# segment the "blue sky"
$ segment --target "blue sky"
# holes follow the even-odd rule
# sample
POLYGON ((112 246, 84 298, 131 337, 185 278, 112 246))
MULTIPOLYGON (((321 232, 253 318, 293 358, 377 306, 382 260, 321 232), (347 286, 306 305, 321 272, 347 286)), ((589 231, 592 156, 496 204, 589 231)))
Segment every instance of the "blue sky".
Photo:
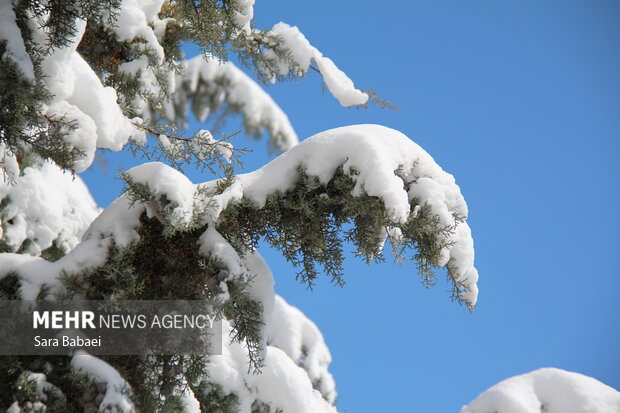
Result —
MULTIPOLYGON (((620 219, 620 163, 620 4, 616 1, 557 0, 483 1, 324 1, 258 1, 255 10, 257 27, 266 28, 280 21, 298 26, 315 46, 339 65, 361 88, 372 88, 402 109, 397 111, 343 109, 331 95, 323 95, 320 77, 312 72, 304 80, 271 86, 268 91, 287 113, 301 138, 334 127, 360 123, 378 123, 400 130, 427 150, 445 170, 455 175, 469 206, 480 280, 480 298, 474 314, 450 301, 445 281, 428 290, 421 286, 413 265, 387 264, 368 266, 350 256, 346 266, 347 285, 342 289, 323 281, 311 292, 294 280, 294 270, 275 251, 261 250, 276 276, 276 291, 311 317, 322 330, 334 358, 332 369, 339 393, 338 409, 350 413, 399 412, 455 412, 485 389, 504 378, 549 365, 590 375, 620 390, 620 272, 618 262, 620 219)), ((105 206, 119 194, 120 184, 113 176, 118 164, 131 165, 124 155, 109 157, 108 175, 95 167, 83 175, 99 204, 105 206)), ((251 171, 274 157, 265 151, 265 143, 240 140, 238 144, 255 149, 245 160, 251 171)), ((231 120, 226 129, 233 132, 239 124, 231 120)), ((191 173, 194 181, 208 179, 191 173)))

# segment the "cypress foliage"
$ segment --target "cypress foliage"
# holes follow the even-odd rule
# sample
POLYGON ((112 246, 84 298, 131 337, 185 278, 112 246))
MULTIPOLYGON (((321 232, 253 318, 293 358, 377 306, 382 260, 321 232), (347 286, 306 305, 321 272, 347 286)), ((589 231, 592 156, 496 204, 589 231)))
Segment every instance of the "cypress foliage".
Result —
MULTIPOLYGON (((345 282, 343 275, 344 244, 346 240, 356 247, 355 253, 368 263, 384 261, 382 249, 383 241, 388 237, 396 259, 402 260, 407 258, 408 251, 413 251, 412 260, 416 262, 422 282, 427 287, 434 285, 437 271, 440 266, 441 250, 447 245, 440 235, 451 235, 463 218, 455 215, 454 225, 441 225, 439 218, 432 214, 430 206, 412 202, 412 211, 417 208, 417 213, 412 213, 409 220, 403 225, 390 221, 383 202, 378 198, 364 194, 357 196, 352 194, 355 183, 351 175, 357 174, 353 169, 348 176, 340 166, 328 184, 322 184, 316 177, 307 175, 302 168, 297 169, 298 179, 293 189, 285 192, 272 194, 263 207, 259 208, 247 200, 230 205, 222 214, 216 227, 232 245, 242 246, 246 251, 255 248, 262 237, 280 251, 286 259, 299 269, 296 277, 310 288, 321 271, 330 277, 332 282, 342 286, 345 282), (386 228, 400 228, 401 235, 396 237, 386 233, 386 228)), ((455 280, 453 298, 460 302, 460 284, 455 280)), ((457 269, 448 269, 448 273, 454 281, 457 269)))
MULTIPOLYGON (((226 59, 232 52, 265 83, 299 76, 301 71, 280 39, 268 31, 246 30, 238 24, 239 5, 233 0, 182 0, 165 2, 158 16, 170 19, 159 41, 164 53, 163 60, 142 41, 120 41, 112 29, 122 1, 17 0, 13 5, 17 24, 34 71, 34 79, 29 79, 7 52, 7 42, 0 41, 0 141, 9 155, 15 155, 22 174, 25 167, 49 161, 71 172, 84 153, 66 139, 78 126, 75 119, 47 114, 45 107, 54 98, 46 88, 42 64, 44 56, 55 50, 69 47, 83 19, 87 22, 77 50, 105 86, 115 89, 123 114, 130 118, 140 115, 135 102, 145 102, 151 118, 135 120, 134 126, 151 137, 147 143, 128 142, 135 156, 164 161, 179 170, 188 165, 223 175, 213 187, 197 187, 191 218, 182 220, 173 212, 178 205, 122 172, 126 196, 132 206, 149 206, 139 219, 138 240, 122 247, 110 239, 104 264, 80 272, 61 272, 62 291, 52 297, 49 286, 41 288, 39 299, 140 300, 210 300, 217 315, 232 325, 232 340, 246 345, 251 371, 259 373, 262 365, 263 304, 249 292, 253 282, 251 274, 234 274, 221 259, 201 253, 199 239, 212 224, 241 257, 254 251, 263 238, 298 269, 297 278, 311 288, 322 272, 339 286, 345 283, 343 271, 344 247, 347 242, 355 246, 355 253, 369 263, 383 260, 382 245, 388 237, 398 258, 415 259, 423 283, 427 286, 434 284, 441 257, 443 235, 451 235, 463 217, 454 216, 454 225, 442 226, 430 207, 413 201, 411 218, 404 224, 392 222, 381 199, 365 194, 353 195, 356 171, 345 172, 341 166, 329 182, 323 183, 300 167, 292 190, 273 193, 260 208, 246 199, 229 203, 214 223, 207 219, 208 211, 216 205, 214 200, 235 182, 233 166, 246 150, 233 148, 228 142, 234 133, 217 141, 203 130, 189 137, 181 136, 176 126, 166 121, 162 103, 169 99, 170 74, 178 70, 182 42, 196 43, 206 57, 226 59), (122 70, 122 65, 145 58, 153 75, 148 84, 141 75, 122 70), (31 23, 35 17, 44 22, 46 42, 36 41, 31 23), (281 75, 278 66, 283 60, 291 66, 287 75, 281 75), (385 229, 400 229, 399 237, 385 229)), ((191 388, 203 412, 237 412, 240 400, 209 379, 208 355, 169 355, 165 356, 103 356, 99 357, 117 370, 130 386, 123 390, 140 412, 183 412, 180 390, 191 388)), ((12 356, 0 358, 0 409, 7 409, 16 402, 21 412, 94 412, 99 408, 106 386, 72 370, 68 356, 12 356), (42 395, 35 378, 38 372, 46 375, 48 384, 42 395)), ((20 274, 12 273, 0 278, 0 299, 20 300, 20 274)), ((56 240, 39 255, 49 262, 60 260, 68 251, 56 240)), ((219 109, 217 92, 194 96, 194 105, 219 109)), ((18 246, 10 246, 0 238, 0 252, 29 253, 29 238, 18 246)), ((460 301, 462 290, 456 276, 458 268, 446 268, 455 286, 454 298, 460 301)), ((251 407, 253 413, 271 413, 271 407, 257 400, 251 407)), ((369 91, 371 100, 383 107, 396 108, 369 91)), ((0 221, 11 200, 7 197, 0 199, 0 221)))

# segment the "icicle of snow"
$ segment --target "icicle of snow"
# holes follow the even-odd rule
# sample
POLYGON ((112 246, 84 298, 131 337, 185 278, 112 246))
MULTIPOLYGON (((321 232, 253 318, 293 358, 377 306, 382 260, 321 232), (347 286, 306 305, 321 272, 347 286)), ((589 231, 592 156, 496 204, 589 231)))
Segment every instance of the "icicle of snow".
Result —
MULTIPOLYGON (((269 31, 282 39, 284 47, 290 51, 292 59, 304 74, 308 71, 312 58, 316 62, 327 87, 334 97, 338 100, 341 105, 346 107, 365 104, 368 99, 368 95, 360 90, 355 88, 353 81, 335 65, 333 61, 325 56, 309 42, 296 26, 291 26, 285 23, 280 22, 269 31)), ((288 74, 288 65, 282 60, 279 66, 279 71, 282 76, 288 74)), ((275 57, 272 52, 271 57, 275 57)))
POLYGON ((11 0, 0 0, 0 42, 6 41, 6 51, 0 58, 2 60, 10 60, 14 62, 28 81, 34 84, 35 78, 33 64, 26 50, 20 30, 16 23, 16 16, 13 9, 11 0))
POLYGON ((576 373, 554 368, 544 368, 528 373, 510 378, 499 383, 484 392, 468 405, 461 409, 460 413, 485 413, 490 412, 513 413, 586 413, 603 413, 620 412, 620 392, 590 377, 576 373))
POLYGON ((287 116, 266 92, 252 79, 230 62, 223 62, 213 57, 206 61, 201 55, 197 56, 184 62, 182 71, 176 78, 172 101, 164 103, 166 117, 180 124, 184 123, 191 102, 194 111, 199 121, 204 121, 211 111, 217 110, 224 102, 243 116, 246 129, 252 133, 261 134, 266 129, 272 138, 276 147, 281 150, 286 150, 298 143, 298 138, 287 116), (213 100, 205 98, 213 96, 213 100))
POLYGON ((280 296, 276 295, 272 318, 267 328, 268 340, 268 345, 281 349, 298 365, 306 371, 310 380, 328 402, 334 403, 337 395, 334 380, 328 368, 332 360, 329 350, 318 327, 298 309, 289 304, 280 296))
POLYGON ((129 385, 122 377, 118 371, 104 361, 83 351, 80 350, 76 352, 71 361, 71 366, 74 371, 88 375, 98 382, 106 383, 106 393, 99 407, 99 411, 113 411, 123 413, 133 411, 133 404, 124 392, 129 390, 129 385))
POLYGON ((86 186, 80 178, 62 170, 53 163, 44 163, 38 166, 27 167, 22 176, 18 177, 13 185, 0 182, 0 200, 6 200, 6 205, 0 213, 0 239, 15 252, 26 240, 30 241, 26 252, 32 255, 38 255, 55 242, 57 246, 69 251, 79 243, 84 232, 99 213, 97 206, 86 186))

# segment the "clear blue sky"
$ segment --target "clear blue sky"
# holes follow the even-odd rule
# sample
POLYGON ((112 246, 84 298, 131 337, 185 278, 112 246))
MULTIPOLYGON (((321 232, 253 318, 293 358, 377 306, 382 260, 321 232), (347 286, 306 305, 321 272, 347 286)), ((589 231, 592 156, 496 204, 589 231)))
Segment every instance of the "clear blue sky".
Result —
MULTIPOLYGON (((280 21, 299 26, 309 40, 353 78, 359 87, 377 89, 381 96, 400 106, 401 112, 344 110, 330 95, 322 96, 320 76, 311 72, 306 79, 267 88, 287 113, 302 139, 329 128, 358 123, 378 123, 400 130, 427 150, 445 170, 455 175, 469 206, 480 280, 480 300, 474 314, 450 301, 445 281, 427 291, 420 284, 413 265, 401 266, 389 264, 368 266, 350 257, 347 263, 347 284, 343 289, 321 282, 313 292, 296 283, 293 269, 274 251, 262 250, 275 275, 277 291, 318 323, 331 349, 341 411, 352 413, 400 412, 453 413, 485 389, 504 378, 549 365, 590 375, 620 390, 620 280, 619 259, 620 201, 620 2, 614 0, 424 1, 258 1, 255 10, 257 26, 264 29, 280 21)), ((126 162, 122 156, 110 156, 108 176, 95 168, 83 175, 100 205, 105 206, 118 195, 120 184, 112 178, 118 162, 126 162)), ((256 149, 246 160, 250 171, 270 160, 263 143, 239 141, 256 149)), ((235 131, 239 124, 230 122, 226 129, 235 131)), ((207 179, 192 173, 194 181, 207 179)))

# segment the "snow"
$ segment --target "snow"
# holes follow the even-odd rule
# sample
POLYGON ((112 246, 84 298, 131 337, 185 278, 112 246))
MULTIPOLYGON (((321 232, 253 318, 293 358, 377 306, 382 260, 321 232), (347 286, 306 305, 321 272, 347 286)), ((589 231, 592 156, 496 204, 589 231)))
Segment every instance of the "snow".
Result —
POLYGON ((11 0, 0 0, 0 42, 6 41, 6 51, 0 58, 2 60, 9 60, 15 63, 25 77, 29 82, 34 83, 35 79, 33 64, 31 59, 26 50, 21 34, 20 30, 16 23, 16 16, 13 9, 11 0))
POLYGON ((134 126, 132 120, 124 116, 117 102, 117 95, 114 89, 110 87, 103 87, 98 78, 81 56, 77 53, 72 53, 70 62, 71 68, 75 77, 72 94, 66 98, 67 102, 79 108, 82 112, 93 120, 96 126, 96 147, 120 151, 130 139, 140 142, 144 140, 143 133, 134 126))
POLYGON ((145 211, 146 207, 142 205, 130 207, 130 200, 124 195, 117 199, 98 216, 84 234, 83 240, 109 238, 114 239, 115 243, 120 247, 124 247, 135 241, 139 241, 139 235, 136 230, 139 225, 139 219, 141 214, 145 211))
POLYGON ((162 30, 160 26, 162 21, 157 17, 164 0, 148 0, 144 1, 136 0, 123 0, 116 15, 116 24, 110 28, 115 34, 118 41, 125 42, 131 42, 137 39, 140 39, 145 42, 145 48, 155 53, 161 63, 164 58, 164 51, 154 30, 149 24, 157 22, 158 32, 161 33, 165 32, 165 23, 162 30))
MULTIPOLYGON (((153 162, 143 164, 133 168, 128 173, 134 182, 144 184, 148 186, 151 193, 157 197, 165 196, 167 200, 174 203, 172 214, 176 217, 179 224, 187 226, 189 223, 193 214, 195 186, 187 177, 180 172, 170 167, 162 167, 161 163, 153 162)), ((149 216, 154 216, 158 213, 148 205, 146 206, 149 216)))
POLYGON ((244 263, 251 278, 250 295, 261 304, 263 311, 263 320, 264 325, 262 333, 262 337, 259 344, 262 350, 261 359, 265 359, 265 350, 267 346, 268 334, 267 330, 268 326, 272 325, 272 316, 274 311, 275 297, 275 292, 274 287, 275 283, 274 278, 267 264, 262 257, 255 251, 245 255, 243 258, 244 263))
POLYGON ((97 382, 107 383, 106 390, 103 400, 99 406, 99 411, 106 411, 106 409, 123 413, 133 411, 133 405, 127 396, 124 392, 130 387, 127 383, 115 369, 104 361, 83 351, 77 351, 71 361, 71 367, 74 371, 82 373, 92 378, 97 382))
POLYGON ((460 413, 486 413, 490 412, 507 413, 620 413, 620 392, 590 377, 576 373, 554 368, 545 368, 507 379, 492 387, 480 395, 468 405, 461 409, 460 413))
POLYGON ((172 101, 164 103, 166 116, 170 120, 182 124, 189 109, 191 100, 195 114, 200 122, 205 121, 210 112, 218 109, 224 102, 243 116, 245 126, 248 132, 260 135, 266 129, 272 138, 275 146, 281 150, 286 150, 298 143, 298 138, 287 116, 268 94, 252 79, 230 62, 223 62, 211 56, 207 61, 203 56, 197 56, 184 62, 175 82, 176 87, 173 93, 172 101), (204 97, 213 96, 213 102, 204 97))
POLYGON ((267 326, 268 345, 282 350, 298 365, 303 367, 311 381, 327 401, 333 404, 337 395, 335 387, 335 382, 328 368, 332 360, 329 350, 318 327, 297 308, 289 304, 280 296, 276 295, 271 323, 267 326))
POLYGON ((73 273, 103 265, 105 261, 109 244, 106 240, 91 239, 82 242, 68 254, 56 262, 51 262, 39 257, 34 257, 26 254, 0 253, 0 279, 13 272, 19 274, 20 280, 20 286, 19 290, 22 300, 28 301, 36 299, 44 285, 48 287, 51 294, 59 292, 62 287, 59 277, 62 272, 73 273))
MULTIPOLYGON (((165 57, 164 49, 160 42, 165 33, 167 23, 173 19, 168 18, 160 19, 158 15, 164 0, 123 0, 117 13, 115 25, 110 28, 119 42, 131 42, 137 56, 133 60, 120 64, 118 70, 130 78, 138 78, 143 86, 143 90, 154 96, 168 96, 174 89, 174 71, 164 65, 165 57), (167 84, 163 85, 167 90, 162 90, 162 84, 158 81, 156 72, 160 74, 166 72, 167 84), (152 64, 154 59, 156 65, 152 64)), ((146 115, 149 110, 146 101, 138 94, 131 103, 137 112, 146 115)))
POLYGON ((466 205, 452 176, 444 172, 425 151, 398 131, 378 125, 353 125, 329 130, 310 137, 284 154, 255 172, 238 176, 238 182, 231 190, 242 187, 244 197, 254 202, 260 207, 264 206, 267 196, 278 191, 283 192, 292 188, 296 182, 296 168, 301 165, 307 174, 316 177, 323 183, 328 182, 340 166, 344 166, 344 172, 351 174, 353 170, 358 172, 353 177, 356 182, 353 194, 358 196, 363 193, 381 198, 384 202, 390 218, 399 223, 406 222, 410 209, 410 200, 416 197, 422 202, 431 202, 437 206, 438 211, 445 222, 450 223, 452 219, 451 211, 457 211, 463 214, 467 213, 466 205), (425 181, 425 187, 420 190, 410 190, 409 195, 403 188, 403 180, 393 172, 402 166, 413 178, 416 173, 425 175, 416 177, 425 181))
MULTIPOLYGON (((328 182, 340 166, 355 182, 353 196, 369 195, 379 197, 384 203, 387 212, 395 227, 406 222, 415 204, 429 205, 432 213, 438 216, 442 225, 455 225, 453 214, 467 217, 467 207, 454 178, 439 167, 430 155, 400 132, 379 125, 357 125, 326 131, 309 138, 268 164, 254 172, 237 176, 235 182, 222 193, 211 197, 212 205, 208 207, 204 222, 209 227, 200 239, 202 253, 206 255, 213 253, 219 254, 234 275, 243 274, 246 269, 237 252, 218 234, 213 225, 224 208, 243 199, 253 202, 259 208, 264 205, 269 195, 291 189, 295 185, 298 167, 302 167, 308 175, 314 176, 324 183, 328 182)), ((172 208, 180 224, 189 224, 198 201, 194 197, 196 186, 179 172, 161 163, 153 162, 133 168, 127 172, 135 182, 147 184, 154 195, 166 197, 171 203, 165 208, 172 208)), ((129 208, 129 201, 124 194, 99 216, 85 234, 84 239, 113 239, 120 247, 138 239, 136 229, 139 225, 139 217, 145 209, 150 216, 156 215, 161 205, 136 204, 129 208)), ((478 292, 476 284, 478 277, 474 264, 474 249, 470 230, 465 221, 457 225, 453 234, 444 234, 443 265, 451 266, 456 272, 456 280, 466 288, 462 298, 473 308, 478 292)), ((72 257, 65 257, 64 262, 71 263, 72 257)), ((204 183, 206 189, 214 183, 204 183)))
MULTIPOLYGON (((275 297, 273 276, 263 259, 255 252, 249 251, 241 258, 210 224, 199 241, 201 252, 218 255, 228 265, 229 277, 244 276, 251 278, 250 294, 261 303, 264 310, 263 321, 265 325, 261 342, 263 354, 262 374, 253 374, 248 371, 249 359, 244 343, 228 342, 232 326, 224 321, 222 356, 210 356, 208 379, 221 385, 226 392, 233 392, 239 396, 242 412, 250 412, 252 403, 258 400, 284 412, 336 412, 332 404, 336 395, 333 379, 327 369, 331 359, 320 332, 301 312, 275 297)), ((12 271, 19 272, 23 299, 33 299, 45 283, 54 292, 59 290, 58 276, 63 270, 72 273, 103 264, 111 240, 122 246, 136 239, 140 213, 148 210, 149 206, 135 203, 132 207, 125 194, 98 216, 83 237, 83 241, 66 256, 53 263, 23 254, 0 254, 0 278, 12 271)), ((185 216, 192 213, 195 187, 187 178, 175 170, 159 163, 149 163, 127 171, 135 182, 147 184, 155 194, 165 196, 185 216)), ((109 385, 102 406, 120 405, 122 411, 128 411, 132 405, 120 389, 126 384, 118 372, 100 359, 82 352, 73 357, 71 367, 109 385)), ((187 390, 182 396, 187 411, 196 411, 197 403, 192 394, 187 390)))
POLYGON ((0 181, 0 183, 14 183, 18 176, 20 172, 19 167, 16 156, 9 149, 4 142, 0 142, 0 171, 2 175, 0 181))
POLYGON ((190 387, 186 387, 180 394, 181 399, 183 403, 183 407, 184 413, 201 413, 200 404, 190 387))
MULTIPOLYGON (((365 104, 368 99, 368 95, 360 90, 355 88, 353 81, 335 65, 333 61, 325 56, 309 42, 296 26, 291 26, 285 23, 281 22, 271 28, 270 33, 279 37, 282 41, 285 48, 290 51, 290 57, 303 75, 308 71, 312 59, 316 62, 326 85, 331 94, 338 100, 341 105, 346 107, 365 104)), ((287 75, 289 71, 288 63, 280 59, 279 64, 279 74, 283 75, 287 75)), ((268 49, 269 57, 278 59, 272 51, 268 49)))
MULTIPOLYGON (((150 56, 139 54, 133 61, 122 63, 119 67, 120 72, 139 78, 145 91, 154 96, 171 96, 173 100, 163 103, 168 120, 183 122, 191 101, 201 121, 224 103, 242 115, 246 131, 259 137, 266 129, 272 138, 273 146, 280 150, 287 150, 299 141, 287 116, 266 92, 255 82, 230 62, 224 63, 215 58, 205 60, 200 56, 178 64, 178 68, 164 65, 164 50, 160 43, 167 23, 172 19, 160 19, 158 13, 164 0, 123 0, 116 16, 116 24, 109 28, 118 41, 131 42, 137 48, 150 56), (159 64, 158 68, 149 67, 149 61, 154 57, 159 64), (162 84, 157 78, 166 78, 162 84)), ((143 144, 147 138, 145 132, 134 125, 141 120, 126 118, 119 105, 116 91, 110 87, 104 87, 98 77, 76 50, 86 27, 86 21, 77 21, 77 29, 67 47, 53 49, 42 60, 43 83, 53 97, 44 107, 44 114, 52 127, 64 121, 75 126, 67 129, 65 139, 67 146, 81 152, 71 168, 78 173, 91 166, 97 147, 119 151, 130 141, 143 144)), ((366 103, 367 95, 354 88, 352 81, 307 41, 297 28, 281 23, 272 29, 285 40, 285 46, 291 49, 303 73, 308 70, 311 58, 315 60, 320 68, 327 86, 343 105, 348 106, 366 103)), ((0 38, 8 41, 6 53, 1 57, 16 62, 28 80, 34 80, 33 66, 16 25, 11 2, 3 0, 0 4, 0 38)), ((242 33, 251 34, 251 24, 254 0, 237 0, 234 5, 236 23, 242 33)), ((46 15, 40 15, 32 26, 34 43, 48 45, 48 34, 44 26, 46 15)), ((142 117, 154 117, 144 98, 137 97, 131 104, 142 117)), ((11 167, 13 163, 5 154, 7 148, 0 148, 0 162, 5 167, 11 167)), ((283 66, 283 73, 289 70, 283 66)))
MULTIPOLYGON (((413 203, 430 206, 432 213, 439 217, 441 226, 455 226, 454 213, 467 218, 467 207, 453 176, 443 171, 428 153, 400 132, 380 125, 355 125, 325 131, 305 140, 257 171, 237 176, 236 182, 215 199, 220 203, 214 211, 214 221, 227 204, 244 199, 251 201, 258 207, 263 207, 269 195, 292 189, 296 182, 297 170, 300 165, 308 175, 315 176, 323 183, 327 183, 340 166, 355 180, 353 195, 358 196, 365 194, 378 197, 383 201, 389 217, 396 225, 405 223, 409 217, 413 203), (396 169, 400 171, 400 176, 395 174, 396 169)), ((465 221, 457 225, 453 235, 442 235, 446 245, 442 251, 443 258, 440 265, 447 265, 456 270, 456 279, 466 290, 461 296, 471 308, 475 305, 478 293, 477 283, 478 273, 474 266, 474 249, 470 229, 465 221)))
POLYGON ((222 260, 227 266, 229 273, 235 275, 239 275, 243 274, 243 263, 237 252, 211 224, 201 236, 199 240, 200 248, 200 253, 206 257, 214 256, 222 260))
MULTIPOLYGON (((250 373, 247 343, 228 341, 234 326, 223 320, 223 354, 209 357, 209 379, 240 398, 240 412, 249 412, 255 400, 269 405, 274 412, 335 412, 336 385, 328 369, 332 358, 319 329, 303 313, 275 295, 273 275, 257 251, 236 251, 215 228, 220 214, 231 203, 247 200, 261 207, 269 196, 295 187, 298 167, 326 184, 340 167, 355 180, 354 196, 373 195, 383 200, 394 227, 384 229, 386 236, 403 236, 398 226, 417 216, 421 204, 428 204, 444 225, 454 225, 454 214, 467 216, 467 207, 453 177, 443 171, 425 151, 398 131, 375 125, 359 125, 329 130, 300 143, 287 115, 258 84, 232 64, 200 56, 180 64, 177 76, 173 67, 149 68, 146 55, 122 64, 119 71, 139 77, 148 93, 173 96, 164 106, 168 118, 183 121, 191 103, 201 121, 224 104, 243 115, 246 130, 256 135, 269 132, 277 148, 289 151, 258 171, 238 176, 232 186, 213 198, 215 205, 202 205, 196 195, 199 185, 211 189, 213 182, 195 185, 181 173, 158 162, 144 164, 127 172, 135 182, 147 185, 158 201, 132 204, 127 194, 122 196, 100 214, 81 178, 62 172, 55 164, 43 163, 25 169, 20 177, 16 157, 2 144, 0 148, 0 164, 14 184, 0 183, 0 198, 8 200, 1 214, 0 238, 14 252, 27 240, 32 241, 26 254, 0 253, 0 279, 13 271, 19 275, 21 298, 33 300, 46 285, 53 294, 61 288, 59 277, 103 265, 111 242, 122 248, 137 240, 141 213, 159 217, 162 208, 171 208, 174 222, 186 226, 192 223, 198 208, 210 206, 201 224, 207 227, 197 243, 202 255, 219 257, 227 267, 225 281, 238 277, 251 280, 248 293, 262 304, 264 327, 260 342, 262 353, 262 374, 250 373), (37 256, 55 242, 70 252, 54 263, 37 256), (156 78, 163 73, 168 80, 163 86, 156 78), (165 197, 169 205, 159 202, 165 197)), ((66 131, 66 144, 84 153, 72 167, 78 173, 91 165, 98 147, 119 151, 130 141, 145 143, 145 133, 134 125, 143 120, 127 118, 120 108, 115 89, 105 86, 76 50, 87 22, 78 21, 78 29, 67 47, 51 50, 42 60, 43 82, 54 97, 43 107, 49 123, 68 121, 76 127, 66 131)), ((364 105, 369 95, 356 88, 352 80, 308 41, 298 28, 280 22, 271 30, 290 52, 294 77, 306 74, 314 60, 330 92, 344 106, 364 105)), ((112 31, 118 41, 130 42, 163 65, 164 53, 161 42, 168 20, 157 16, 164 0, 123 0, 112 31)), ((124 392, 128 384, 111 365, 84 352, 77 352, 71 360, 72 368, 108 385, 101 407, 129 411, 134 407, 124 392)), ((458 268, 458 280, 466 286, 465 300, 473 307, 477 296, 473 243, 468 225, 462 222, 445 244, 442 264, 458 268)), ((0 0, 0 40, 7 40, 7 52, 0 58, 14 61, 28 80, 35 80, 32 62, 26 52, 10 1, 0 0)), ((238 34, 251 35, 254 0, 233 0, 238 34)), ((40 45, 49 44, 43 14, 33 26, 33 40, 40 45)), ((181 394, 187 411, 199 411, 199 404, 189 388, 181 394)), ((230 160, 233 148, 226 142, 216 148, 224 158, 230 160)), ((150 114, 145 101, 129 102, 146 118, 150 114)), ((278 61, 280 75, 288 75, 291 61, 278 61)), ((41 389, 49 385, 44 374, 33 376, 41 389)), ((218 142, 204 130, 200 133, 209 144, 218 142)), ((222 299, 227 299, 226 284, 222 282, 222 299)))
MULTIPOLYGON (((23 374, 26 376, 25 378, 30 381, 34 381, 36 384, 36 398, 39 400, 32 404, 35 410, 40 409, 45 412, 45 406, 40 402, 45 402, 47 399, 47 393, 51 393, 57 396, 63 397, 64 396, 60 390, 55 386, 47 381, 46 375, 42 373, 34 373, 26 370, 23 374)), ((21 410, 17 409, 18 413, 21 410)))
MULTIPOLYGON (((85 22, 80 20, 77 24, 77 30, 68 47, 55 49, 42 60, 43 80, 47 90, 53 95, 51 102, 45 106, 45 115, 53 121, 72 121, 76 124, 65 139, 69 146, 83 152, 82 156, 78 158, 73 167, 76 172, 80 172, 91 166, 96 148, 104 148, 117 151, 122 149, 130 139, 140 143, 146 141, 144 132, 135 127, 132 120, 124 116, 118 104, 116 91, 110 87, 104 87, 94 72, 76 50, 77 46, 85 29, 85 22)), ((33 31, 35 40, 40 44, 46 44, 47 33, 41 28, 33 31)))
POLYGON ((27 240, 31 241, 25 252, 34 255, 38 255, 55 241, 56 245, 68 251, 72 249, 79 243, 84 232, 100 212, 87 187, 80 178, 62 170, 53 163, 43 163, 43 164, 25 168, 24 173, 16 179, 15 184, 0 183, 0 199, 8 203, 0 213, 0 239, 14 252, 27 240))
POLYGON ((254 14, 253 8, 255 1, 253 0, 235 0, 234 2, 235 8, 234 17, 236 25, 240 28, 243 33, 251 33, 251 22, 253 18, 254 14))
POLYGON ((192 144, 193 150, 198 154, 203 155, 205 151, 205 147, 215 147, 215 152, 219 154, 226 162, 230 163, 233 157, 234 149, 233 145, 229 142, 215 139, 212 135, 209 130, 200 130, 197 134, 200 143, 194 142, 192 144))
MULTIPOLYGON (((239 398, 239 413, 250 413, 252 404, 256 399, 270 406, 273 412, 280 408, 284 413, 336 413, 335 407, 325 400, 319 391, 313 389, 312 384, 305 370, 300 367, 281 349, 269 345, 266 349, 265 361, 260 374, 253 374, 247 370, 247 352, 241 343, 231 343, 223 347, 223 354, 210 356, 209 377, 223 388, 225 393, 235 393, 239 398)), ((223 327, 224 338, 230 334, 230 324, 224 320, 223 327)))

